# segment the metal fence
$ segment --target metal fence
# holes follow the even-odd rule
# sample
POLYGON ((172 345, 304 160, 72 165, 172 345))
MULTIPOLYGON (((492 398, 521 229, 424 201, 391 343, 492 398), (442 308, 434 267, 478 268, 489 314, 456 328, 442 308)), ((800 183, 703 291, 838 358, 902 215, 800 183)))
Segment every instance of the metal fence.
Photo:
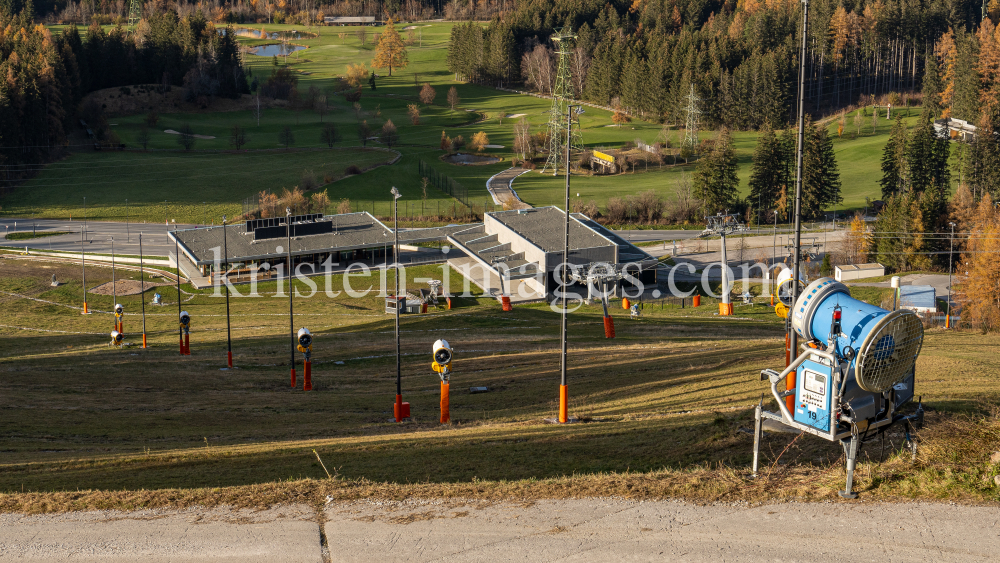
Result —
POLYGON ((422 177, 426 177, 432 185, 442 192, 447 194, 469 207, 468 194, 467 188, 452 178, 442 174, 424 161, 420 159, 419 164, 419 173, 422 177))

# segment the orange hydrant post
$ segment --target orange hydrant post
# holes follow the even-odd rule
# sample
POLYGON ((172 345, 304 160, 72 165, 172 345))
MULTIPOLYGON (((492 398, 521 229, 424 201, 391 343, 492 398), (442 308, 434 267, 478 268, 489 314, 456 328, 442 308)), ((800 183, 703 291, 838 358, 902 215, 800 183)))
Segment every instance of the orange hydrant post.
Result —
POLYGON ((440 421, 442 425, 450 422, 450 398, 449 393, 450 383, 441 382, 441 397, 440 401, 441 415, 440 421))
POLYGON ((83 309, 82 314, 89 314, 88 309, 88 305, 85 301, 83 304, 83 309))
POLYGON ((293 365, 291 369, 291 388, 295 388, 297 385, 296 375, 296 371, 294 365, 293 365))
POLYGON ((227 365, 229 368, 233 368, 232 355, 231 351, 227 351, 227 365))
POLYGON ((615 332, 613 320, 612 316, 604 316, 604 321, 605 335, 607 339, 615 338, 615 332))
POLYGON ((694 295, 692 304, 695 308, 700 306, 700 295, 694 295))
POLYGON ((183 335, 179 335, 179 354, 181 355, 185 355, 184 344, 184 340, 183 335))
POLYGON ((143 332, 142 339, 143 343, 142 346, 143 348, 147 348, 147 335, 144 333, 143 332))
POLYGON ((191 355, 189 337, 189 333, 186 332, 184 336, 184 351, 185 355, 191 355))
POLYGON ((558 419, 560 423, 566 423, 568 420, 568 386, 564 385, 560 385, 560 394, 559 415, 558 419))
POLYGON ((401 422, 403 418, 402 414, 402 396, 397 393, 394 405, 394 417, 396 422, 401 422))
POLYGON ((311 374, 311 361, 306 360, 304 364, 304 384, 303 391, 312 391, 311 374))

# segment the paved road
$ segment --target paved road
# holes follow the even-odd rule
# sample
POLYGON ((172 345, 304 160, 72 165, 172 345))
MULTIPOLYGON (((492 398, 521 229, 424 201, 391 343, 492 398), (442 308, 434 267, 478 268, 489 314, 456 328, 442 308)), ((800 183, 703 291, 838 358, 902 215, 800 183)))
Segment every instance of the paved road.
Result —
POLYGON ((0 245, 22 247, 26 246, 30 249, 81 252, 81 231, 85 230, 86 252, 93 253, 107 254, 111 252, 111 238, 114 237, 114 250, 116 254, 139 255, 139 233, 142 232, 143 253, 152 256, 164 256, 173 251, 173 245, 165 234, 169 231, 178 228, 192 228, 196 225, 167 225, 160 223, 88 222, 59 220, 8 218, 0 220, 0 245), (5 241, 6 233, 15 231, 15 222, 17 231, 31 231, 34 224, 36 232, 51 231, 65 231, 71 234, 39 238, 30 240, 5 241))
POLYGON ((170 561, 211 562, 221 561, 384 562, 629 561, 791 561, 978 562, 995 560, 1000 547, 1000 513, 996 508, 923 503, 872 504, 861 501, 805 504, 793 503, 753 506, 726 504, 699 506, 677 501, 632 501, 608 499, 494 503, 471 501, 364 501, 329 504, 321 516, 304 506, 277 507, 261 512, 195 509, 142 511, 137 513, 95 512, 48 516, 0 515, 0 562, 17 561, 151 562, 170 561), (329 547, 324 555, 319 520, 329 547))

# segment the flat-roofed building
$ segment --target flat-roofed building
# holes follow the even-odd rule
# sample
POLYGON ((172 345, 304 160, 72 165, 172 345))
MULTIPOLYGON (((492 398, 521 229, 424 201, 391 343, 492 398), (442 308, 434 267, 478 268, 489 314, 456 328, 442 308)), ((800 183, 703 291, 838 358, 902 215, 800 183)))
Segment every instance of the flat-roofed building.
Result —
POLYGON ((876 263, 867 263, 865 264, 858 264, 840 265, 835 267, 835 279, 841 282, 880 276, 885 275, 885 269, 883 265, 876 263))
MULTIPOLYGON (((367 212, 336 215, 317 214, 293 216, 289 226, 283 217, 247 220, 229 225, 170 231, 168 237, 176 242, 181 256, 179 262, 171 252, 170 259, 186 277, 205 285, 210 284, 212 276, 227 270, 233 283, 271 279, 284 269, 288 254, 288 232, 290 227, 292 268, 306 275, 323 272, 323 264, 328 260, 342 269, 355 262, 374 267, 391 263, 394 238, 392 230, 367 212), (227 235, 223 241, 223 228, 227 235)), ((399 246, 442 241, 452 232, 469 228, 469 224, 438 228, 399 230, 399 246)), ((436 261, 443 262, 446 257, 442 254, 436 261)))
MULTIPOLYGON (((483 223, 449 235, 447 239, 469 257, 451 264, 489 294, 507 293, 517 300, 537 300, 549 298, 561 284, 561 268, 565 238, 565 212, 556 206, 487 213, 483 223)), ((638 282, 655 284, 657 260, 584 215, 571 212, 570 222, 568 263, 580 266, 579 275, 586 278, 592 270, 621 272, 625 267, 638 282)), ((627 281, 613 284, 614 291, 636 285, 627 281)))

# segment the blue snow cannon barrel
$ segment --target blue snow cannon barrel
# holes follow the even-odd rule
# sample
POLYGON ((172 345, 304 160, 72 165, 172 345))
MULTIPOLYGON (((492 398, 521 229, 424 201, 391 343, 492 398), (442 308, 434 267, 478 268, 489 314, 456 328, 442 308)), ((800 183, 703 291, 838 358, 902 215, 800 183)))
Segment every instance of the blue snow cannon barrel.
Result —
POLYGON ((819 278, 807 286, 792 309, 792 329, 805 340, 817 340, 825 344, 829 343, 835 308, 839 305, 841 332, 834 336, 836 354, 851 363, 849 372, 853 371, 858 385, 866 391, 882 392, 905 379, 913 370, 923 339, 923 323, 914 312, 906 309, 891 311, 851 298, 848 286, 829 278, 819 278))

